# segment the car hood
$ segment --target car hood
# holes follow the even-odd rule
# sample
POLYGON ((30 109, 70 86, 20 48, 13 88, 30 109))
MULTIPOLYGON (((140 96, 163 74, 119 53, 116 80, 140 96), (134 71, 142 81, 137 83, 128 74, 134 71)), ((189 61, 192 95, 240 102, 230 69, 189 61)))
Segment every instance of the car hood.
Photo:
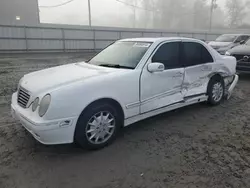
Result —
POLYGON ((242 45, 238 46, 233 48, 234 49, 229 50, 230 53, 233 54, 248 55, 250 55, 250 46, 248 45, 242 45))
POLYGON ((39 71, 33 72, 26 75, 22 78, 19 84, 22 87, 32 93, 37 93, 50 90, 51 89, 55 89, 61 86, 63 86, 71 83, 74 82, 83 80, 102 75, 114 72, 119 71, 119 69, 108 68, 97 66, 91 65, 83 62, 81 63, 77 63, 64 65, 46 69, 39 71))
POLYGON ((230 42, 222 42, 213 41, 209 42, 209 45, 213 47, 214 48, 226 47, 231 45, 234 43, 230 42))

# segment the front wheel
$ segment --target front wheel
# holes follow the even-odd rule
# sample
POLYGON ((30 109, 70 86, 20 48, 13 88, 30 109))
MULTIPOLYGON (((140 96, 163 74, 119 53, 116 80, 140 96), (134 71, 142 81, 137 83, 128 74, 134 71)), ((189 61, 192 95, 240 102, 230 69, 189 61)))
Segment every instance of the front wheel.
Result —
POLYGON ((212 105, 216 105, 220 104, 223 99, 225 91, 224 83, 222 79, 223 78, 214 77, 216 78, 212 78, 209 83, 208 88, 208 103, 212 105))
POLYGON ((111 143, 115 139, 120 127, 121 127, 121 119, 117 111, 112 105, 106 104, 98 104, 91 106, 85 111, 83 113, 79 118, 79 119, 76 126, 75 137, 75 141, 79 144, 84 148, 89 149, 100 149, 106 146, 111 143))

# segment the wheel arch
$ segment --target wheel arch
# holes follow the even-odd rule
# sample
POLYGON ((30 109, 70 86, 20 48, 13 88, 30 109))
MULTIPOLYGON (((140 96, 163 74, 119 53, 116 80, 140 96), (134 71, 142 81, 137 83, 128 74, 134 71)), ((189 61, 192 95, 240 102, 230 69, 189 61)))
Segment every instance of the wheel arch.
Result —
POLYGON ((90 108, 93 107, 96 105, 109 104, 113 106, 118 112, 119 110, 119 114, 124 117, 124 113, 122 107, 119 102, 111 98, 102 98, 94 101, 87 105, 82 111, 77 120, 75 129, 74 134, 74 143, 76 143, 80 145, 81 147, 92 150, 99 149, 104 147, 113 142, 116 137, 116 135, 120 128, 122 128, 124 124, 124 120, 118 117, 119 125, 116 130, 112 137, 104 143, 102 143, 99 145, 94 145, 88 141, 87 142, 87 138, 83 132, 87 130, 85 130, 85 126, 82 126, 81 123, 82 120, 86 121, 87 120, 84 120, 85 111, 87 115, 88 114, 87 111, 90 110, 95 110, 90 108))
POLYGON ((214 79, 222 80, 223 84, 224 84, 223 74, 219 73, 214 73, 209 76, 209 81, 207 87, 207 95, 208 93, 209 87, 211 83, 214 79))
POLYGON ((100 104, 106 103, 110 104, 115 107, 115 108, 121 116, 121 117, 124 121, 125 117, 125 114, 121 104, 116 100, 112 98, 99 98, 101 99, 97 99, 89 103, 81 112, 78 118, 77 122, 78 122, 82 114, 84 114, 84 111, 85 113, 88 109, 89 108, 92 106, 100 104))
POLYGON ((210 80, 215 77, 217 77, 223 79, 224 75, 223 73, 219 72, 215 72, 209 75, 210 80))

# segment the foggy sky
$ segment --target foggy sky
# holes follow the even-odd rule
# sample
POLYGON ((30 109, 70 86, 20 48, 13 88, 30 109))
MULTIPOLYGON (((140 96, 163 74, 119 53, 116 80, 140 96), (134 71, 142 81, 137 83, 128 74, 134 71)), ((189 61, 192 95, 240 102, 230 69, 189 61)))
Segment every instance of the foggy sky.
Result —
MULTIPOLYGON (((50 23, 78 24, 84 25, 88 25, 88 7, 87 0, 74 0, 74 1, 66 5, 60 7, 52 8, 40 8, 40 16, 41 22, 50 23)), ((114 0, 91 0, 92 19, 93 25, 108 25, 113 24, 110 26, 125 26, 130 23, 120 23, 121 21, 124 22, 124 17, 128 17, 131 16, 131 8, 118 2, 114 0)), ((66 0, 39 0, 39 6, 46 6, 55 5, 68 1, 66 0)))
MULTIPOLYGON (((126 27, 131 27, 131 20, 133 16, 131 7, 125 5, 120 3, 115 0, 91 0, 92 14, 92 21, 93 25, 100 26, 126 27)), ((43 23, 56 23, 63 24, 88 25, 88 7, 87 0, 74 0, 74 1, 66 5, 60 7, 52 8, 44 8, 40 7, 40 21, 43 23)), ((66 2, 68 0, 39 0, 39 6, 51 6, 66 2)), ((217 0, 217 4, 218 3, 222 9, 223 8, 226 0, 217 0)), ((137 10, 137 15, 144 11, 140 10, 137 10)), ((150 12, 147 13, 151 14, 150 12)))

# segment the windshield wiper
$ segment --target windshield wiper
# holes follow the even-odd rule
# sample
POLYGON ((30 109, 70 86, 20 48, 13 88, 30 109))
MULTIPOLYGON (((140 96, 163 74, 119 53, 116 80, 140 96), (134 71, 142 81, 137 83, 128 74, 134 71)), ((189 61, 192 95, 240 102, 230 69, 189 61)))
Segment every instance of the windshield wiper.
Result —
POLYGON ((107 67, 114 68, 120 68, 131 69, 135 69, 133 67, 125 66, 117 64, 100 64, 99 66, 107 67))

